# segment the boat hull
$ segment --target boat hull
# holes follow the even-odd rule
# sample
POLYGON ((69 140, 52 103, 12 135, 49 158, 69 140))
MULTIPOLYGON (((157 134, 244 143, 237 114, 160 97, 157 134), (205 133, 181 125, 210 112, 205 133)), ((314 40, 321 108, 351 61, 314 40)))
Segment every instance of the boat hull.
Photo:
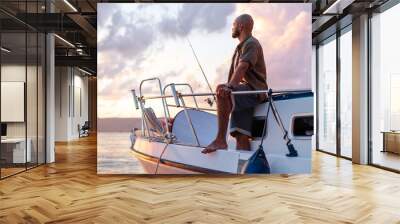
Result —
MULTIPOLYGON (((200 153, 204 148, 194 146, 171 144, 169 144, 162 155, 161 162, 170 164, 175 163, 175 166, 205 173, 236 173, 240 172, 239 162, 241 152, 230 150, 219 150, 214 153, 206 154, 200 153)), ((151 141, 149 139, 138 137, 135 142, 133 149, 136 152, 149 157, 159 159, 167 143, 151 141)), ((247 156, 242 155, 242 159, 248 159, 252 152, 247 152, 247 156)))
MULTIPOLYGON (((133 150, 141 155, 154 159, 156 161, 161 157, 160 161, 165 164, 176 165, 181 168, 185 168, 204 173, 212 173, 216 172, 227 173, 241 173, 242 167, 256 150, 260 144, 261 138, 254 138, 251 142, 251 151, 245 151, 235 150, 236 146, 235 141, 231 136, 227 136, 228 146, 228 150, 218 150, 212 153, 206 154, 201 153, 205 146, 209 144, 215 136, 217 129, 217 124, 215 115, 203 111, 191 110, 186 110, 191 118, 196 133, 197 130, 199 145, 191 131, 191 127, 186 119, 186 115, 182 112, 175 117, 172 131, 177 138, 177 141, 167 146, 164 142, 141 136, 136 136, 132 146, 133 150)), ((263 148, 270 166, 270 170, 272 174, 286 174, 311 173, 311 135, 305 136, 298 136, 294 134, 294 118, 301 116, 313 116, 313 96, 311 94, 291 97, 282 96, 274 102, 284 125, 288 132, 288 136, 297 152, 297 157, 287 157, 288 149, 279 126, 271 112, 267 119, 268 130, 263 142, 263 148)), ((255 116, 265 120, 268 102, 266 102, 256 107, 255 116)))

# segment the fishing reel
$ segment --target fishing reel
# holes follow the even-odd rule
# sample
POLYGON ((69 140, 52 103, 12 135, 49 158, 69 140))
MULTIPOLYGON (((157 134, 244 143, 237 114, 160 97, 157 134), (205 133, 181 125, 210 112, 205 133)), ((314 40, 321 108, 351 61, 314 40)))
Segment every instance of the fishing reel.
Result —
POLYGON ((203 101, 207 102, 207 103, 211 108, 213 106, 214 100, 211 98, 209 97, 203 101))

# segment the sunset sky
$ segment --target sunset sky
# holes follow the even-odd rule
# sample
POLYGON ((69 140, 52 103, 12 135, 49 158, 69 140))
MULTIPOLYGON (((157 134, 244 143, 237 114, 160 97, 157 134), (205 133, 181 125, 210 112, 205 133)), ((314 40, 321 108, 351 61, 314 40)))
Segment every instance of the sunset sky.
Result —
MULTIPOLYGON (((130 89, 138 89, 141 80, 153 77, 159 77, 164 85, 168 83, 190 83, 197 92, 209 92, 206 84, 188 43, 187 38, 191 41, 203 68, 213 88, 218 84, 226 82, 231 58, 238 41, 230 36, 232 23, 237 16, 244 13, 250 14, 255 21, 253 34, 260 42, 263 48, 267 69, 267 80, 270 87, 274 89, 284 89, 311 88, 311 4, 293 4, 247 3, 235 4, 231 3, 215 4, 185 3, 181 4, 131 3, 99 3, 98 9, 98 118, 115 117, 140 117, 140 111, 135 111, 130 89)), ((152 82, 144 86, 145 94, 156 94, 157 88, 152 82)), ((161 103, 155 102, 149 105, 160 112, 161 103)), ((203 99, 198 100, 205 106, 203 99)))

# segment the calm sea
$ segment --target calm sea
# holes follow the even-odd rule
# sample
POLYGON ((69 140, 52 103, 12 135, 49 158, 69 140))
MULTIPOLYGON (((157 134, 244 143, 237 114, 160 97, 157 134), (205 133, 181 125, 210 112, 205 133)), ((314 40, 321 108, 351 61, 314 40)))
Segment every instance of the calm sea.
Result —
MULTIPOLYGON (((146 161, 140 158, 131 150, 130 133, 128 132, 98 132, 97 141, 97 170, 98 174, 154 174, 156 167, 156 162, 146 161)), ((194 172, 167 166, 160 164, 157 174, 191 174, 194 172)))

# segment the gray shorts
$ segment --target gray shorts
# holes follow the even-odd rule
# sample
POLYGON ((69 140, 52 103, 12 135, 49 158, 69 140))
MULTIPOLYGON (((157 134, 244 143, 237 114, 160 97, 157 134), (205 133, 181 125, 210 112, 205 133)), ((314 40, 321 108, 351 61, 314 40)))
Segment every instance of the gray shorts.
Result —
MULTIPOLYGON (((230 125, 230 134, 234 137, 238 132, 251 137, 252 125, 253 118, 255 107, 261 102, 256 94, 247 94, 245 95, 231 95, 232 99, 233 106, 231 114, 230 125)), ((245 84, 240 84, 232 90, 234 91, 249 91, 254 89, 245 84)))

